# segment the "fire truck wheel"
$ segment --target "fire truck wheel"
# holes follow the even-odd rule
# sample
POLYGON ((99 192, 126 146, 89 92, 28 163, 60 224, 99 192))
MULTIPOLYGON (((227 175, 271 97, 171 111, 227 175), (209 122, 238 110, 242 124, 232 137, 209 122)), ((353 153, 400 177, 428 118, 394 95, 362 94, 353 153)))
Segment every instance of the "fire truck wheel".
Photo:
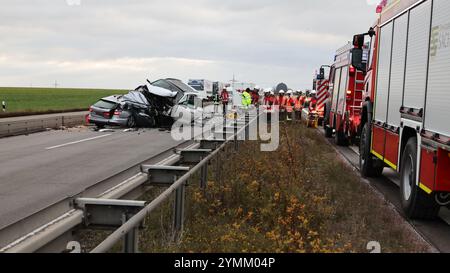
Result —
POLYGON ((400 182, 402 206, 407 216, 412 219, 433 219, 437 217, 440 207, 434 200, 433 195, 429 195, 419 188, 416 182, 417 166, 417 138, 411 138, 406 145, 402 158, 400 182))
POLYGON ((371 133, 371 128, 370 123, 366 123, 363 127, 362 133, 360 139, 359 149, 360 153, 360 172, 363 177, 377 177, 381 176, 384 168, 384 163, 379 160, 374 158, 370 153, 371 133))

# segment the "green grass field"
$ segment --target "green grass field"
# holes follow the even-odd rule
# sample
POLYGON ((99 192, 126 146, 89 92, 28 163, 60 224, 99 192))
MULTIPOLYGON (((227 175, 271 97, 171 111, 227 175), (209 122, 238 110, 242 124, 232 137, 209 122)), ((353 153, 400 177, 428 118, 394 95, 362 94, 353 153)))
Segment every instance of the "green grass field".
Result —
POLYGON ((0 87, 0 101, 6 101, 7 105, 7 114, 0 113, 0 116, 8 116, 15 113, 17 114, 22 113, 48 113, 62 111, 78 110, 87 109, 91 105, 101 98, 106 96, 118 94, 125 94, 126 90, 82 89, 45 88, 18 88, 0 87))

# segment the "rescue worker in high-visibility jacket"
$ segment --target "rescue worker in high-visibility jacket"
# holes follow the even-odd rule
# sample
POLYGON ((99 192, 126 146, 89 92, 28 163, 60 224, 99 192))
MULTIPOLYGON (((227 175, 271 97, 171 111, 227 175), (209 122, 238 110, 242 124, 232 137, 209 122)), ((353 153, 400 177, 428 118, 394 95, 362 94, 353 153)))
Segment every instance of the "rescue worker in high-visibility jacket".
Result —
POLYGON ((259 104, 260 97, 259 93, 260 91, 260 87, 258 86, 256 86, 254 90, 253 90, 251 94, 252 100, 252 104, 256 106, 260 105, 259 104))
POLYGON ((265 90, 263 104, 266 106, 270 104, 270 90, 265 90))
POLYGON ((280 110, 281 109, 284 103, 285 97, 285 92, 284 90, 280 90, 279 93, 278 97, 276 99, 276 105, 280 106, 280 110))
POLYGON ((280 121, 284 121, 286 119, 285 106, 285 91, 280 89, 278 97, 276 99, 276 104, 279 108, 279 115, 280 121))
POLYGON ((296 95, 295 105, 294 107, 295 111, 301 111, 302 105, 302 93, 303 92, 299 91, 297 97, 296 95))
POLYGON ((298 91, 298 95, 296 99, 295 100, 295 107, 294 105, 295 115, 296 119, 299 120, 301 119, 301 114, 303 106, 304 100, 303 93, 302 91, 298 91))
POLYGON ((270 104, 273 105, 271 106, 276 105, 276 96, 274 91, 271 91, 270 95, 271 99, 270 100, 270 104))
POLYGON ((252 104, 252 98, 250 94, 250 90, 248 87, 242 94, 242 107, 243 105, 244 109, 248 109, 251 104, 252 104))
POLYGON ((287 96, 285 97, 284 106, 286 112, 287 120, 292 120, 291 118, 294 111, 295 99, 294 101, 293 92, 294 91, 290 90, 287 92, 287 96))
POLYGON ((223 115, 225 116, 227 115, 227 111, 230 97, 229 98, 231 91, 232 93, 232 89, 231 87, 227 87, 222 90, 221 97, 220 96, 223 106, 223 115))
POLYGON ((317 98, 316 93, 317 92, 313 91, 312 90, 311 95, 309 107, 309 111, 311 112, 316 110, 317 104, 317 98))

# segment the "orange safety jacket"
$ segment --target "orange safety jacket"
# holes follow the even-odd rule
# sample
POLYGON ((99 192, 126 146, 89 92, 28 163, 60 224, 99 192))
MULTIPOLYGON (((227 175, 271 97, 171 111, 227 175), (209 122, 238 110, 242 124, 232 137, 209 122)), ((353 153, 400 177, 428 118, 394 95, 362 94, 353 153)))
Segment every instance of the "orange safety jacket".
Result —
POLYGON ((284 100, 284 96, 279 96, 275 97, 275 105, 282 106, 284 100))
POLYGON ((291 97, 286 97, 285 99, 284 106, 286 110, 288 113, 292 113, 293 111, 293 107, 295 104, 295 98, 291 97))
POLYGON ((312 98, 310 102, 309 109, 311 111, 312 111, 316 110, 317 104, 317 100, 316 98, 312 98))
POLYGON ((302 107, 303 107, 302 98, 303 97, 299 97, 295 99, 295 107, 294 105, 295 111, 301 111, 302 107))

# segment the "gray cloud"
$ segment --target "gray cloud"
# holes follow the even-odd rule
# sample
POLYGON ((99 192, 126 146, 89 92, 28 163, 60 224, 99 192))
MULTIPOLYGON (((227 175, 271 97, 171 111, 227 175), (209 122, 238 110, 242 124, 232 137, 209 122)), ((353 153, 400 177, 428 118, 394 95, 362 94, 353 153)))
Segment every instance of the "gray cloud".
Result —
POLYGON ((81 6, 68 6, 65 0, 0 0, 0 36, 0 86, 49 86, 57 79, 62 86, 81 87, 132 88, 144 81, 146 77, 156 78, 170 76, 186 80, 191 77, 201 77, 226 81, 235 73, 239 80, 254 82, 268 87, 283 80, 294 88, 310 88, 313 71, 322 64, 331 62, 335 50, 346 43, 355 33, 366 31, 375 19, 374 9, 363 0, 242 0, 238 1, 216 0, 192 0, 188 1, 168 0, 81 0, 81 6))

